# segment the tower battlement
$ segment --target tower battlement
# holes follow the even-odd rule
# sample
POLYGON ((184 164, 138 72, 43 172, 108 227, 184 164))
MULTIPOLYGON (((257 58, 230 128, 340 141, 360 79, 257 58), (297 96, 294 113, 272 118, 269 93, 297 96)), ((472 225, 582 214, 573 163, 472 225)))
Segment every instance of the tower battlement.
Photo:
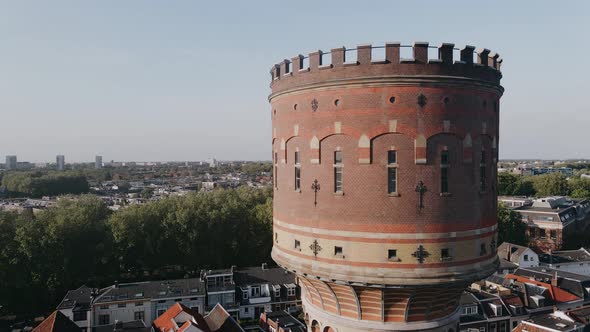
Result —
POLYGON ((302 290, 302 300, 310 332, 402 331, 456 332, 460 313, 459 299, 463 289, 472 282, 488 276, 497 269, 497 170, 500 100, 504 90, 500 84, 502 59, 495 53, 468 45, 458 50, 452 43, 430 48, 426 42, 417 42, 412 46, 390 43, 380 47, 362 45, 352 49, 336 48, 328 52, 316 51, 306 57, 301 55, 274 65, 271 70, 271 105, 274 190, 273 207, 273 259, 280 265, 298 275, 302 290))
POLYGON ((431 46, 426 42, 416 42, 412 45, 402 45, 398 43, 388 43, 383 46, 360 45, 355 48, 339 47, 327 52, 320 50, 311 53, 307 56, 298 55, 290 59, 286 59, 274 65, 270 70, 271 78, 271 87, 274 93, 304 84, 309 84, 351 78, 391 75, 402 76, 445 76, 460 77, 498 84, 502 76, 501 71, 502 59, 498 54, 484 48, 477 49, 473 46, 467 45, 460 49, 449 43, 444 43, 437 47, 431 46), (403 58, 401 52, 404 48, 412 49, 412 58, 403 58), (429 56, 429 51, 435 51, 436 57, 429 56))

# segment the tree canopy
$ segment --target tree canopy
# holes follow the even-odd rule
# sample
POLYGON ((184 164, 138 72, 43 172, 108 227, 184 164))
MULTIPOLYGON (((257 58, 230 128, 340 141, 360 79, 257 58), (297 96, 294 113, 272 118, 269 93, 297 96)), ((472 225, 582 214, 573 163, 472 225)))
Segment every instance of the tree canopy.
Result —
POLYGON ((508 196, 531 196, 535 194, 535 190, 533 181, 531 176, 521 176, 505 172, 503 172, 498 174, 498 194, 508 196))
POLYGON ((506 207, 506 205, 500 202, 498 206, 498 244, 505 242, 524 246, 528 246, 528 239, 526 235, 526 224, 521 221, 520 214, 513 210, 506 207))
POLYGON ((234 190, 216 190, 211 192, 195 193, 180 197, 172 197, 142 205, 136 205, 112 213, 98 196, 85 195, 72 199, 60 199, 56 207, 44 210, 37 214, 0 212, 0 304, 7 310, 17 313, 41 312, 55 306, 68 289, 76 288, 83 284, 99 287, 111 284, 114 280, 125 281, 142 280, 146 278, 181 277, 187 274, 196 275, 201 268, 221 268, 233 265, 249 266, 271 261, 270 252, 272 245, 272 191, 241 187, 234 190), (176 275, 167 274, 171 266, 176 275))
POLYGON ((554 173, 532 176, 523 176, 505 172, 498 173, 498 194, 509 196, 535 196, 539 197, 546 196, 568 196, 578 199, 590 199, 590 179, 577 176, 568 179, 562 173, 554 173))
POLYGON ((25 172, 17 171, 5 174, 2 178, 2 184, 11 195, 16 196, 28 196, 32 197, 53 196, 64 194, 75 194, 88 193, 89 187, 86 177, 72 172, 25 172))

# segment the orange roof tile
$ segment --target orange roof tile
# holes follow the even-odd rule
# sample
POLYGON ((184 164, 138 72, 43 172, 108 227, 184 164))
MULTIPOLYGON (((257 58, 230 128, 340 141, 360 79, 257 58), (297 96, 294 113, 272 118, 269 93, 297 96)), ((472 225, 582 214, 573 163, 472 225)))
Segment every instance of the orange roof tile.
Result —
POLYGON ((206 332, 210 332, 210 330, 206 324, 202 316, 196 312, 180 303, 175 303, 165 312, 156 319, 152 324, 156 331, 162 332, 166 332, 173 331, 182 332, 186 330, 189 326, 193 325, 206 332), (175 317, 182 313, 183 312, 191 316, 196 322, 187 321, 181 326, 176 329, 176 325, 174 322, 175 317))
POLYGON ((80 332, 81 330, 77 325, 61 312, 56 310, 49 316, 39 325, 32 331, 34 332, 80 332))
POLYGON ((568 302, 577 300, 581 299, 577 296, 572 294, 560 288, 547 283, 542 282, 527 278, 528 277, 519 276, 512 274, 508 274, 505 279, 513 279, 524 283, 528 283, 547 288, 553 300, 557 302, 568 302))

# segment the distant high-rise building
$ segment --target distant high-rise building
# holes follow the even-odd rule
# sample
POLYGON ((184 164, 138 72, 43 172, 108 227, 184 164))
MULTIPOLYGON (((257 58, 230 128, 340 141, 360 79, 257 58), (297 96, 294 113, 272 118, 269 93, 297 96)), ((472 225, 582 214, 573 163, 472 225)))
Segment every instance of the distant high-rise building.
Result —
POLYGON ((102 168, 103 164, 102 160, 102 156, 98 156, 98 154, 95 158, 95 168, 98 169, 102 168))
POLYGON ((58 155, 57 154, 56 159, 57 170, 61 171, 64 170, 65 166, 65 156, 63 155, 58 155))
POLYGON ((215 158, 211 158, 207 160, 207 163, 210 165, 208 166, 213 168, 217 166, 217 160, 215 158))
POLYGON ((7 156, 6 157, 6 163, 5 168, 8 170, 13 170, 17 169, 17 156, 15 155, 9 155, 7 156))

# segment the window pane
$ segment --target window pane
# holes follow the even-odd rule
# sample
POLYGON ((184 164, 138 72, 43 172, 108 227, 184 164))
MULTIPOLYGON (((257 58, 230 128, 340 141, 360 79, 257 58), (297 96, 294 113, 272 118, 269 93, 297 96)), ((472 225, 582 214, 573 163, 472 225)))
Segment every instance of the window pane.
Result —
POLYGON ((334 154, 334 164, 341 164, 342 162, 342 151, 335 151, 334 154))
POLYGON ((337 192, 341 192, 342 190, 342 169, 339 167, 335 167, 334 170, 334 191, 337 192))
POLYGON ((449 161, 448 155, 448 151, 442 151, 441 154, 441 164, 444 165, 448 165, 449 161))
POLYGON ((393 164, 397 162, 396 159, 396 152, 395 150, 392 150, 388 151, 388 164, 393 164))
POLYGON ((300 158, 299 151, 296 151, 294 157, 294 162, 295 164, 299 164, 300 162, 300 158))
POLYGON ((295 170, 295 190, 300 190, 300 183, 301 171, 300 167, 296 167, 295 170))
POLYGON ((447 193, 448 191, 448 168, 441 168, 441 192, 443 193, 447 193))
POLYGON ((486 170, 485 166, 481 166, 480 169, 480 191, 485 191, 486 189, 486 170))
POLYGON ((388 193, 396 193, 397 191, 397 169, 393 167, 389 167, 391 168, 388 168, 388 193))
POLYGON ((389 249, 388 252, 388 258, 391 259, 392 259, 397 257, 397 250, 395 249, 389 249))

